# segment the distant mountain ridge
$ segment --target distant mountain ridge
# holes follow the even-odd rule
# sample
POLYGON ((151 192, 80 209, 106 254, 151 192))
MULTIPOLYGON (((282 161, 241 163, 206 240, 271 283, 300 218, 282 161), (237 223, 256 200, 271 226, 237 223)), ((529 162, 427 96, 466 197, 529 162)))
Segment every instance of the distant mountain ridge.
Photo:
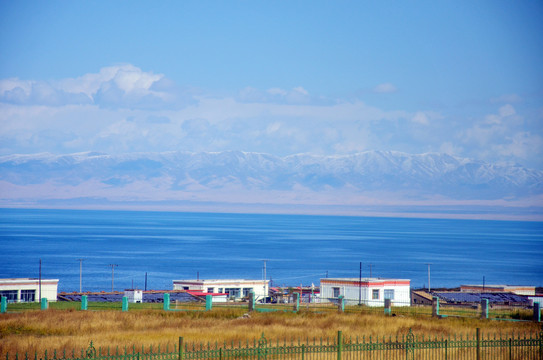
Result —
POLYGON ((9 155, 0 157, 0 181, 4 184, 0 188, 2 198, 7 197, 1 189, 6 184, 24 186, 51 183, 58 187, 63 185, 72 186, 90 182, 111 189, 124 187, 135 183, 160 182, 163 189, 181 192, 201 192, 207 190, 236 189, 250 191, 274 191, 295 192, 302 188, 312 192, 341 191, 348 193, 386 192, 403 193, 410 197, 441 196, 454 199, 502 199, 521 198, 543 194, 543 172, 516 165, 501 165, 436 153, 412 154, 390 151, 368 151, 350 155, 323 156, 303 154, 280 157, 268 154, 234 151, 200 153, 180 152, 150 153, 132 153, 113 155, 92 152, 62 155, 41 154, 25 155, 9 155))

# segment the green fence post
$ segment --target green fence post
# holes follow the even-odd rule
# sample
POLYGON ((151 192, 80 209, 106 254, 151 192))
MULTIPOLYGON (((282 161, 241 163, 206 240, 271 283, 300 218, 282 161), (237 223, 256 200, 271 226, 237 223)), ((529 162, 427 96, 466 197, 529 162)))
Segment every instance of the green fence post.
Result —
POLYGON ((413 333, 411 327, 405 339, 406 359, 407 360, 414 359, 414 349, 415 337, 413 333))
POLYGON ((183 358, 183 345, 184 347, 183 341, 183 337, 179 337, 178 357, 178 360, 182 360, 183 358))
POLYGON ((87 310, 88 308, 88 299, 87 295, 83 295, 81 299, 81 310, 87 310))
POLYGON ((169 311, 170 309, 170 294, 168 293, 164 293, 164 300, 163 307, 164 311, 169 311))
POLYGON ((212 295, 206 295, 206 311, 208 311, 212 310, 212 295))
POLYGON ((122 311, 124 312, 128 311, 128 298, 125 296, 123 296, 122 301, 122 311))
POLYGON ((300 295, 299 293, 295 293, 293 294, 294 298, 294 311, 297 312, 299 311, 300 301, 300 295))
POLYGON ((344 300, 344 296, 342 295, 341 294, 338 298, 338 311, 340 312, 344 312, 344 307, 345 303, 344 300))
POLYGON ((342 356, 343 345, 342 334, 342 330, 338 331, 337 340, 337 360, 341 360, 342 356))
POLYGON ((435 296, 433 297, 432 306, 432 316, 434 317, 438 317, 440 316, 439 311, 439 298, 435 296))
POLYGON ((533 307, 533 321, 538 322, 542 321, 541 320, 541 312, 540 303, 538 302, 534 302, 533 307))
POLYGON ((249 307, 248 311, 251 312, 252 312, 256 310, 255 305, 255 295, 253 291, 252 290, 249 294, 249 302, 248 307, 249 307))
POLYGON ((7 311, 7 297, 2 296, 1 298, 1 302, 0 313, 6 313, 7 311))
POLYGON ((47 298, 42 298, 41 301, 41 310, 47 310, 48 308, 48 303, 47 298))
POLYGON ((384 302, 384 314, 387 315, 391 315, 391 299, 385 299, 384 302))
POLYGON ((481 302, 481 318, 484 319, 488 319, 489 313, 489 303, 488 299, 482 299, 481 302))
POLYGON ((480 346, 480 328, 476 328, 476 359, 479 360, 481 359, 480 346))

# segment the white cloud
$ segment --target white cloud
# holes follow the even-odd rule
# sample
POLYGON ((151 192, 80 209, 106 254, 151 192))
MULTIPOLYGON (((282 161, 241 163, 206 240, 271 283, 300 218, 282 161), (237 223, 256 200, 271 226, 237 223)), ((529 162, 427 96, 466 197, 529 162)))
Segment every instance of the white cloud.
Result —
POLYGON ((428 125, 430 123, 426 114, 422 112, 418 112, 413 116, 412 120, 413 122, 424 125, 428 125))
POLYGON ((32 86, 32 81, 27 81, 16 78, 11 78, 7 79, 0 80, 0 96, 4 96, 5 93, 17 89, 22 92, 27 96, 28 96, 31 90, 32 86))
POLYGON ((489 161, 510 161, 523 163, 531 166, 540 167, 543 163, 541 160, 543 149, 543 138, 540 133, 534 132, 538 130, 526 131, 524 119, 511 104, 505 104, 497 109, 496 113, 484 116, 480 121, 476 121, 472 126, 462 131, 460 138, 462 139, 464 152, 469 151, 471 157, 489 161))
POLYGON ((281 123, 279 122, 275 122, 271 124, 266 128, 266 133, 271 134, 276 132, 280 129, 281 125, 281 123))
POLYGON ((278 88, 271 88, 267 90, 268 93, 272 95, 276 95, 285 96, 289 93, 288 92, 282 89, 278 88))
POLYGON ((395 85, 394 85, 390 83, 382 83, 384 84, 380 84, 373 88, 373 92, 378 93, 393 93, 398 91, 398 90, 395 85))
POLYGON ((238 100, 249 103, 266 103, 289 104, 306 104, 318 102, 320 99, 312 98, 308 91, 302 87, 298 86, 290 90, 287 90, 275 87, 262 91, 252 87, 247 87, 241 90, 238 96, 238 100))
POLYGON ((509 104, 507 104, 499 108, 499 115, 502 117, 506 117, 511 116, 516 114, 516 112, 514 108, 509 104))
POLYGON ((463 149, 455 144, 449 141, 442 143, 439 148, 439 152, 444 153, 450 155, 459 155, 462 153, 463 149))
POLYGON ((48 82, 14 79, 0 79, 0 154, 50 151, 54 153, 86 151, 91 150, 109 153, 133 151, 163 151, 176 150, 199 151, 243 150, 285 155, 300 152, 312 152, 320 154, 349 153, 373 149, 382 150, 395 150, 416 153, 436 151, 486 160, 517 160, 537 164, 542 157, 540 119, 526 119, 526 112, 522 104, 503 103, 495 104, 493 111, 475 118, 427 109, 418 111, 390 110, 369 105, 363 101, 323 98, 313 94, 304 87, 259 89, 251 87, 244 88, 235 96, 181 95, 174 83, 163 75, 144 71, 132 65, 126 64, 102 68, 99 72, 87 74, 80 77, 48 82))
POLYGON ((165 79, 164 75, 145 72, 131 64, 125 64, 103 68, 97 73, 87 74, 77 78, 69 78, 51 82, 8 79, 0 81, 0 102, 25 105, 63 106, 73 104, 88 104, 93 103, 101 106, 112 107, 121 107, 144 108, 164 106, 174 101, 176 96, 174 92, 161 90, 159 85, 163 84, 165 79))
POLYGON ((519 132, 510 137, 507 143, 495 146, 494 148, 498 153, 507 158, 514 158, 527 159, 534 153, 541 153, 543 150, 543 137, 526 132, 519 132))

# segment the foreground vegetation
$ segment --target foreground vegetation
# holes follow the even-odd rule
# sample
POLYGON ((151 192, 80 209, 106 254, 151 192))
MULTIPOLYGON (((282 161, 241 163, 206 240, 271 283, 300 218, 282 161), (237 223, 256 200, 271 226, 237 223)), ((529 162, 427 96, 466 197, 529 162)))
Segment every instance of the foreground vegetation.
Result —
POLYGON ((27 311, 0 315, 0 355, 28 352, 42 354, 45 349, 67 351, 85 349, 92 340, 96 347, 147 347, 177 343, 181 335, 186 343, 244 342, 258 339, 264 332, 267 339, 273 341, 280 340, 324 338, 334 339, 339 329, 348 337, 388 336, 405 335, 410 329, 417 335, 444 337, 459 335, 473 335, 477 327, 485 334, 535 333, 540 331, 540 324, 528 322, 496 321, 460 318, 435 319, 428 316, 414 315, 386 316, 379 314, 349 312, 342 314, 331 312, 320 314, 303 310, 298 313, 254 313, 245 316, 246 309, 227 308, 204 312, 169 312, 145 309, 127 312, 109 310, 93 311, 81 311, 73 309, 50 309, 46 311, 27 311))

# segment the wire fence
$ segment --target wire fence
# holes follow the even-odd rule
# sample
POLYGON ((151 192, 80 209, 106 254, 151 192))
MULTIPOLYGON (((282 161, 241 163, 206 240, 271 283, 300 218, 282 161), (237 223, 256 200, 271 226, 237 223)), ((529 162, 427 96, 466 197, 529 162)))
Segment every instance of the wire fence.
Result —
POLYGON ((483 318, 488 319, 522 321, 534 321, 539 322, 541 318, 541 310, 538 302, 530 306, 501 306, 493 307, 489 302, 478 304, 454 304, 440 303, 438 298, 434 298, 432 305, 413 305, 408 302, 396 301, 372 302, 368 300, 361 302, 356 299, 346 299, 340 295, 338 298, 318 299, 319 301, 303 302, 304 298, 295 293, 288 302, 260 303, 250 295, 248 301, 217 303, 212 301, 211 295, 198 299, 194 298, 190 301, 171 300, 168 293, 164 293, 162 301, 148 302, 128 303, 128 298, 122 297, 122 302, 87 302, 84 296, 81 301, 60 301, 48 303, 44 298, 41 303, 7 303, 2 299, 2 313, 32 310, 62 309, 71 310, 117 310, 126 311, 149 310, 178 311, 209 311, 216 309, 232 308, 246 311, 269 312, 310 312, 321 313, 338 312, 368 314, 382 314, 394 316, 421 316, 483 318))

